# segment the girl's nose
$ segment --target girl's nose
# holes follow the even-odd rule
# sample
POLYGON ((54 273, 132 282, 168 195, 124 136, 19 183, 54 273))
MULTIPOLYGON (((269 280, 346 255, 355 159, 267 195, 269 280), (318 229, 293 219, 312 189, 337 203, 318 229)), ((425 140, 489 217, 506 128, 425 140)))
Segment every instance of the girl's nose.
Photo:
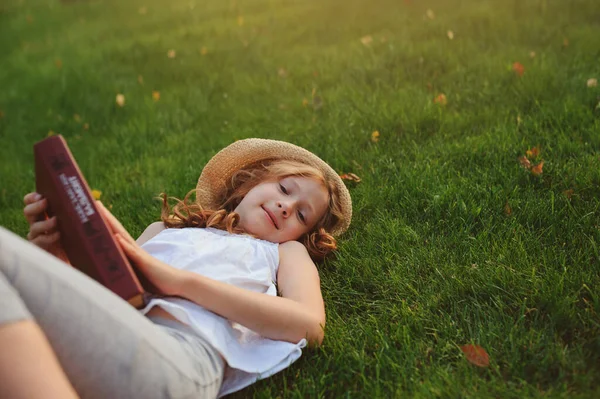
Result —
POLYGON ((277 207, 281 209, 282 215, 285 217, 289 216, 291 213, 291 208, 294 206, 285 201, 279 201, 281 202, 277 202, 277 207))

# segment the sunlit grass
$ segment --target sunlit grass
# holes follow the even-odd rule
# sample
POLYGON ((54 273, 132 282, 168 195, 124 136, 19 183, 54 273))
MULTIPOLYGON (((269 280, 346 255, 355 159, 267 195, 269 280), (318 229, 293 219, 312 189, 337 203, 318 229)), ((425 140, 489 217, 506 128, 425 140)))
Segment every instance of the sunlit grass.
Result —
POLYGON ((322 285, 329 318, 324 347, 306 352, 292 367, 237 394, 258 397, 595 397, 600 376, 599 218, 600 172, 600 88, 586 85, 589 78, 600 78, 600 3, 594 0, 428 1, 283 1, 61 1, 5 0, 0 5, 0 182, 0 224, 24 236, 28 230, 22 215, 22 196, 35 188, 31 145, 52 131, 64 135, 88 180, 134 236, 159 217, 159 203, 152 198, 162 191, 181 197, 194 186, 204 163, 216 152, 237 138, 260 137, 291 141, 319 154, 341 173, 356 173, 363 181, 349 184, 356 214, 350 231, 341 239, 338 256, 322 265, 322 285), (459 347, 470 342, 483 346, 490 355, 490 368, 480 369, 466 362, 459 347), (518 158, 535 145, 542 150, 536 162, 544 161, 543 175, 536 177, 519 165, 518 158), (524 66, 523 77, 512 71, 515 61, 524 66), (117 93, 126 97, 123 108, 116 104, 117 93), (448 104, 433 103, 443 93, 448 104), (371 141, 373 131, 380 131, 379 142, 371 141))

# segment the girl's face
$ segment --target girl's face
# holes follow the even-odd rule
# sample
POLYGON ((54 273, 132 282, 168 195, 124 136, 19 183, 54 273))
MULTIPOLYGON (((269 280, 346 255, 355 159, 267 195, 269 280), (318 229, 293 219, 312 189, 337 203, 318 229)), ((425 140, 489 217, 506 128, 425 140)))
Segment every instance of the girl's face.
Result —
POLYGON ((291 176, 280 179, 264 182, 259 184, 249 191, 234 211, 240 215, 239 227, 261 239, 277 243, 281 243, 297 239, 312 229, 328 209, 329 195, 327 189, 317 180, 305 177, 291 176))

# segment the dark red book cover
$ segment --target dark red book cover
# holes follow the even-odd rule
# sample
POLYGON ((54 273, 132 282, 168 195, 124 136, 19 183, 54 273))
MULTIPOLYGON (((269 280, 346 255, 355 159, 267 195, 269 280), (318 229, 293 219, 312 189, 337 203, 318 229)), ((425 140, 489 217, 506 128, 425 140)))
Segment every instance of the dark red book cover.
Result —
POLYGON ((56 215, 62 243, 70 262, 73 266, 99 282, 137 308, 144 306, 144 290, 130 263, 116 242, 108 225, 98 211, 90 189, 64 139, 60 134, 43 140, 34 145, 35 172, 36 178, 36 190, 48 200, 48 217, 56 215))

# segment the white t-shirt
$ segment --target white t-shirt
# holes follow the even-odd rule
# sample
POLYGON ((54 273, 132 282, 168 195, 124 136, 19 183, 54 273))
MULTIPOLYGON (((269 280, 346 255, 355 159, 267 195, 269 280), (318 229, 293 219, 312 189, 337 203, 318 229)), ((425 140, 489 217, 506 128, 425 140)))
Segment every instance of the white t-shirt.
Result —
MULTIPOLYGON (((249 290, 275 296, 277 292, 275 284, 279 262, 278 244, 244 235, 234 234, 214 228, 176 228, 164 230, 143 244, 142 248, 156 258, 176 268, 195 272, 216 280, 249 290)), ((260 379, 268 377, 287 367, 301 356, 301 349, 307 345, 304 338, 296 344, 268 339, 249 329, 209 311, 193 302, 180 298, 165 298, 153 297, 141 312, 145 315, 153 306, 160 306, 179 320, 187 324, 198 334, 207 340, 223 357, 228 364, 219 397, 241 389, 260 379)))

